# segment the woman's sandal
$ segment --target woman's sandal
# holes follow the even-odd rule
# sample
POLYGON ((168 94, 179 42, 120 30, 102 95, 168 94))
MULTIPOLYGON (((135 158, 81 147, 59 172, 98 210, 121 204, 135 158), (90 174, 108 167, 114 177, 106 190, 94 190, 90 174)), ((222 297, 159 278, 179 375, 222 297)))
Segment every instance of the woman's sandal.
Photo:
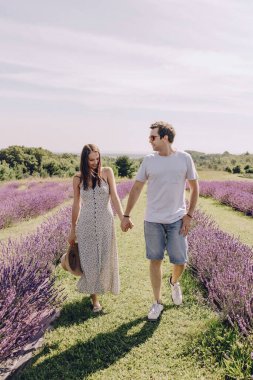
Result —
POLYGON ((100 305, 96 305, 95 307, 94 305, 92 311, 95 313, 97 313, 101 311, 102 311, 102 306, 100 305))

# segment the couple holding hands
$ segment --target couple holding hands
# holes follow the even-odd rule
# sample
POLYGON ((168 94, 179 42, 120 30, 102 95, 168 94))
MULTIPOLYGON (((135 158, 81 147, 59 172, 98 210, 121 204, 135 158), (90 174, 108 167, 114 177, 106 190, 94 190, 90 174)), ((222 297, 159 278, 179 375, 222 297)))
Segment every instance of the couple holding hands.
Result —
POLYGON ((179 282, 180 277, 184 271, 188 260, 187 251, 187 236, 191 223, 199 194, 197 175, 195 167, 191 157, 188 153, 175 150, 172 146, 175 135, 175 130, 170 124, 160 121, 151 125, 149 137, 154 153, 145 157, 137 173, 134 184, 129 194, 127 205, 124 213, 118 196, 113 172, 111 168, 101 166, 101 159, 98 147, 92 144, 85 145, 81 153, 80 170, 73 178, 74 199, 72 209, 72 225, 68 240, 71 245, 77 239, 79 250, 80 261, 83 273, 78 282, 77 288, 80 292, 91 294, 93 312, 100 312, 102 308, 98 296, 106 292, 119 293, 119 280, 118 257, 112 208, 111 203, 120 219, 122 231, 126 232, 134 226, 131 217, 131 212, 135 205, 146 182, 147 182, 147 203, 144 221, 144 231, 146 247, 146 256, 150 263, 150 277, 154 299, 147 318, 153 322, 159 318, 163 310, 161 296, 162 266, 165 249, 173 266, 172 274, 168 280, 171 287, 173 303, 177 305, 182 304, 182 293, 179 282), (186 208, 185 195, 185 183, 188 179, 190 192, 188 209, 186 208))

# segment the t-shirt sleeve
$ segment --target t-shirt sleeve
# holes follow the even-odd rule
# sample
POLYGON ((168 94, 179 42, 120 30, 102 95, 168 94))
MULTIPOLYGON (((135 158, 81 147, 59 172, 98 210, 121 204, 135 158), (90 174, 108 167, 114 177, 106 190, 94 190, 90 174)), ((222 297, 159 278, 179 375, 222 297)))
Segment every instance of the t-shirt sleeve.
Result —
POLYGON ((146 158, 144 158, 140 166, 136 175, 136 181, 145 182, 146 182, 148 178, 147 174, 147 170, 146 165, 147 165, 146 158))
POLYGON ((191 180, 193 180, 198 179, 198 175, 196 170, 195 165, 193 161, 191 156, 189 155, 187 155, 187 168, 186 179, 191 180))

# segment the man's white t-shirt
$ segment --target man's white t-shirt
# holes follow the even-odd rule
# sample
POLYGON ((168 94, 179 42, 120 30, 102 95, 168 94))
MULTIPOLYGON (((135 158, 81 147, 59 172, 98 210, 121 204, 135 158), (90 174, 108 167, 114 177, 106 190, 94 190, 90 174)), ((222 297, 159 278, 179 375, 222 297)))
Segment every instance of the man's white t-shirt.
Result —
POLYGON ((136 175, 136 180, 142 182, 147 182, 147 205, 145 215, 145 221, 166 224, 174 223, 180 219, 186 214, 185 191, 185 183, 186 179, 193 180, 197 179, 197 173, 191 155, 183 151, 176 151, 168 156, 161 156, 156 153, 151 154, 145 157, 136 175))

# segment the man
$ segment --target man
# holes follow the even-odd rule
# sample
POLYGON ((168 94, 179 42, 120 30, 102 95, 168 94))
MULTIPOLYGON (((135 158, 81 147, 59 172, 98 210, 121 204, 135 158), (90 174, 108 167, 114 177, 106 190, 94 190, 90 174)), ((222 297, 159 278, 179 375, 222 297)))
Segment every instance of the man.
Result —
POLYGON ((144 230, 146 245, 146 256, 150 261, 150 276, 154 297, 154 302, 148 314, 148 319, 153 321, 158 319, 163 310, 163 305, 161 299, 161 293, 162 271, 161 266, 165 249, 167 250, 170 260, 173 265, 172 275, 169 279, 174 304, 179 305, 182 303, 182 292, 178 281, 184 271, 188 259, 187 252, 187 234, 189 230, 198 198, 199 192, 196 169, 191 157, 188 153, 178 151, 173 149, 172 145, 175 135, 175 130, 171 125, 162 121, 151 124, 149 140, 155 153, 149 155, 145 157, 140 167, 136 176, 136 180, 130 192, 124 216, 121 223, 122 230, 126 231, 133 226, 130 216, 131 211, 137 201, 146 181, 147 181, 147 204, 144 223, 144 230), (185 195, 185 182, 187 178, 190 189, 189 207, 186 210, 185 195))

